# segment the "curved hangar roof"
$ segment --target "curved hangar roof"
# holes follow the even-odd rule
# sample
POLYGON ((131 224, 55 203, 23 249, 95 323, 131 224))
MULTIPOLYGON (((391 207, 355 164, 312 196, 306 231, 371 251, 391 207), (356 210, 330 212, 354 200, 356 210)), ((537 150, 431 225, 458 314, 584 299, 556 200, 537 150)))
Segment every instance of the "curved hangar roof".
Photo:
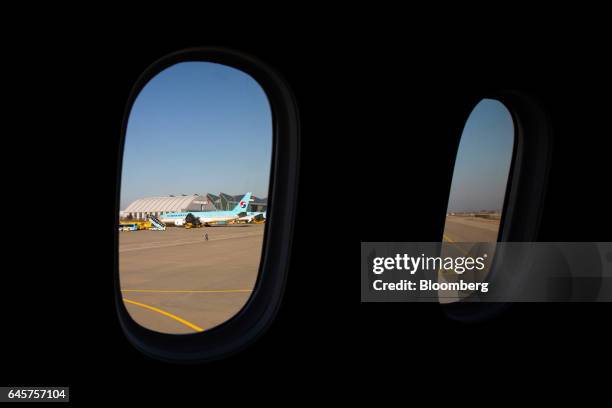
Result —
POLYGON ((210 205, 209 201, 206 197, 198 195, 192 196, 177 196, 151 197, 138 199, 130 204, 123 212, 127 213, 140 212, 158 212, 162 211, 167 212, 179 212, 188 210, 197 211, 202 209, 202 205, 207 209, 210 205))

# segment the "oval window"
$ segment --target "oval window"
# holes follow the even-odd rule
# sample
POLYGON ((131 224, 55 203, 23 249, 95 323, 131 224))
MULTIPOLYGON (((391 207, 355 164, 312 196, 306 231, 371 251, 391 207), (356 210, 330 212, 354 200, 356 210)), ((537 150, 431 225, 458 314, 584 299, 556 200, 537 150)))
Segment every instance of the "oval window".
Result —
MULTIPOLYGON (((443 237, 443 255, 458 257, 465 256, 476 257, 483 256, 488 259, 487 266, 478 274, 473 275, 474 280, 484 280, 489 272, 495 250, 496 243, 501 235, 501 229, 503 225, 504 207, 513 155, 515 140, 515 131, 512 115, 500 101, 492 99, 483 99, 475 107, 468 118, 461 136, 455 163, 446 216, 443 237)), ((448 271, 439 273, 439 279, 443 281, 453 281, 461 278, 461 275, 448 271)), ((453 295, 450 295, 451 301, 457 300, 453 295)))
POLYGON ((455 163, 444 231, 444 240, 450 242, 494 242, 498 239, 514 144, 514 127, 511 114, 501 102, 491 99, 484 99, 474 109, 468 119, 462 134, 455 163))
POLYGON ((126 131, 121 185, 119 235, 119 272, 122 299, 131 318, 143 327, 162 333, 187 334, 208 330, 229 320, 243 308, 252 294, 258 275, 264 237, 272 146, 272 114, 266 93, 254 79, 243 71, 221 64, 197 61, 178 63, 160 72, 145 85, 132 105, 126 131))

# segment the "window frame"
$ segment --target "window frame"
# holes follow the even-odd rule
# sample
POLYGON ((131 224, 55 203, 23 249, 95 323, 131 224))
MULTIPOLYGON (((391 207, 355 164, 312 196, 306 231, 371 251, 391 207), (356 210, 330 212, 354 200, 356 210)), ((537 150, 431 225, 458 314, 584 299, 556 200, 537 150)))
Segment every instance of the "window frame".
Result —
POLYGON ((119 278, 119 232, 115 227, 114 240, 114 291, 116 311, 120 325, 129 342, 146 355, 166 362, 194 363, 210 361, 224 358, 245 348, 259 338, 271 324, 280 306, 288 273, 297 201, 300 144, 298 107, 294 96, 287 82, 273 69, 257 58, 242 52, 221 47, 200 47, 178 51, 161 58, 149 66, 139 77, 132 89, 124 112, 118 156, 117 187, 115 201, 115 216, 117 225, 119 216, 123 156, 128 119, 137 96, 150 80, 165 69, 182 62, 208 62, 221 64, 240 70, 249 75, 261 86, 269 101, 272 117, 272 152, 271 156, 267 214, 258 277, 253 291, 249 299, 239 312, 227 321, 204 332, 185 335, 160 333, 141 326, 131 318, 122 299, 119 278))
MULTIPOLYGON (((540 101, 533 95, 522 90, 496 90, 471 94, 466 101, 472 107, 469 113, 484 99, 494 99, 502 103, 511 114, 514 127, 514 147, 498 234, 498 242, 532 242, 537 240, 544 201, 552 153, 552 127, 549 117, 540 101)), ((452 319, 464 321, 482 321, 500 313, 508 307, 511 303, 483 303, 471 302, 469 298, 442 306, 446 315, 452 319)), ((525 253, 511 261, 521 268, 529 268, 534 259, 526 248, 525 253)), ((490 271, 486 279, 488 281, 495 277, 495 265, 499 258, 495 257, 490 271)), ((459 142, 463 131, 462 126, 459 142)))

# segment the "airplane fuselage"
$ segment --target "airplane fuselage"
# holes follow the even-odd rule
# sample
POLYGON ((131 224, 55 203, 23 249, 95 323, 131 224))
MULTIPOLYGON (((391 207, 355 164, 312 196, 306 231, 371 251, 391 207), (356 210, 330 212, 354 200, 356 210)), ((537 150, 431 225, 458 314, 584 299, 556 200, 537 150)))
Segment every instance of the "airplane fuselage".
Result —
POLYGON ((225 222, 234 220, 239 218, 239 217, 247 215, 248 204, 251 199, 252 192, 247 192, 232 211, 204 211, 182 212, 169 213, 161 215, 159 219, 166 224, 180 226, 184 225, 186 217, 190 214, 199 219, 202 224, 212 224, 225 222))
POLYGON ((207 224, 230 221, 238 218, 238 214, 231 211, 211 211, 209 212, 187 212, 171 213, 165 214, 159 217, 162 222, 172 225, 181 226, 185 223, 186 216, 191 213, 195 217, 199 219, 203 224, 207 224))

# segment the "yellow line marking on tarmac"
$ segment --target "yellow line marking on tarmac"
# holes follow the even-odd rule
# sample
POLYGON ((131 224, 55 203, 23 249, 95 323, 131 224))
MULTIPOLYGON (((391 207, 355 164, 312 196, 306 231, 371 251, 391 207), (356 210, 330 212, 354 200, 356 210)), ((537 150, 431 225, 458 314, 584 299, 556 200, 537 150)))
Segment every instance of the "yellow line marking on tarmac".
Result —
POLYGON ((178 321, 183 324, 196 331, 197 332, 201 332, 205 330, 202 328, 177 316, 165 311, 152 306, 137 302, 130 300, 126 298, 123 298, 124 302, 130 303, 143 308, 151 310, 178 321))
POLYGON ((120 291, 122 292, 145 293, 241 293, 252 292, 252 289, 246 289, 224 290, 150 290, 144 289, 140 290, 136 289, 126 289, 120 291))
MULTIPOLYGON (((457 244, 457 242, 453 240, 445 234, 443 234, 443 240, 448 241, 446 242, 457 244)), ((467 256, 469 255, 467 251, 463 250, 462 248, 457 245, 452 246, 455 248, 463 254, 467 256)))
POLYGON ((467 256, 469 255, 468 252, 459 247, 460 246, 455 245, 455 248, 465 255, 467 256))

